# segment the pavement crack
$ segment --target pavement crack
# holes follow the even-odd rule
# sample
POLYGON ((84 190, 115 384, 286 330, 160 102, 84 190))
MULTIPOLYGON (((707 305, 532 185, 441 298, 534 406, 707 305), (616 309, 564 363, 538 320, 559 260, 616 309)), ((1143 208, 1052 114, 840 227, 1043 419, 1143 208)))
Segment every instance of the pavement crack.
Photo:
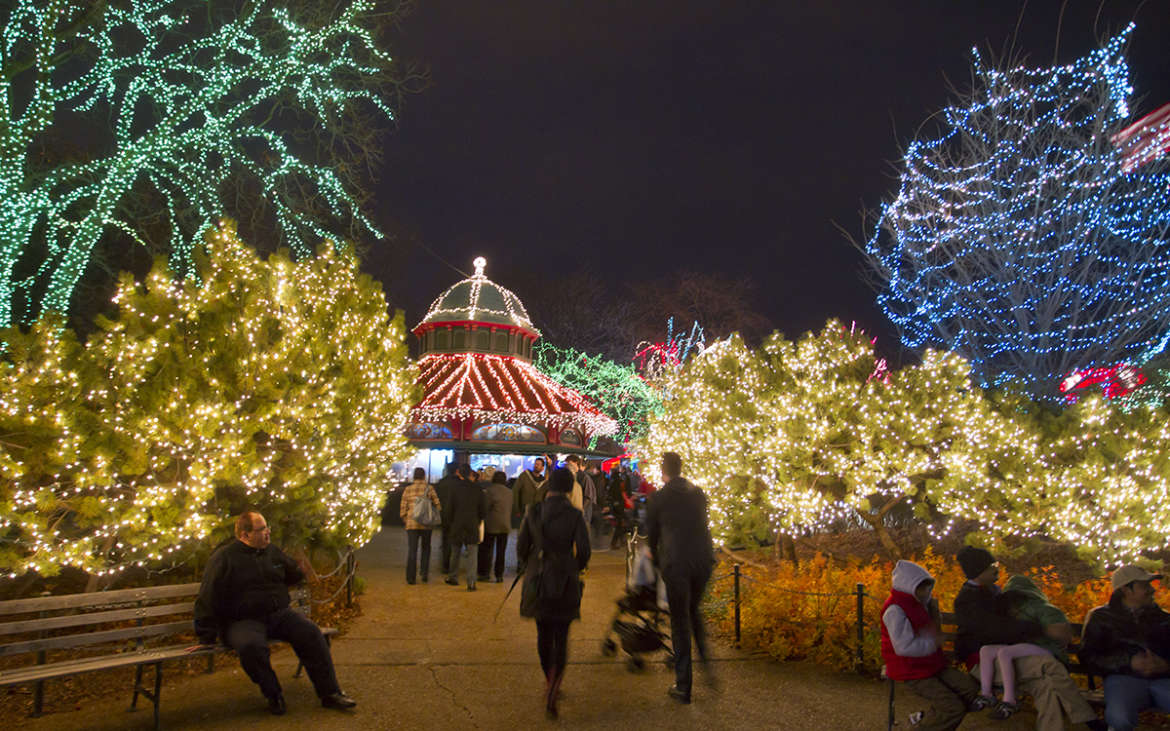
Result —
MULTIPOLYGON (((469 707, 459 702, 458 698, 453 690, 442 683, 439 679, 437 672, 437 667, 429 663, 427 666, 432 675, 435 685, 447 692, 450 696, 453 704, 464 711, 470 720, 474 723, 474 715, 469 707)), ((478 728, 477 724, 475 727, 478 728)))

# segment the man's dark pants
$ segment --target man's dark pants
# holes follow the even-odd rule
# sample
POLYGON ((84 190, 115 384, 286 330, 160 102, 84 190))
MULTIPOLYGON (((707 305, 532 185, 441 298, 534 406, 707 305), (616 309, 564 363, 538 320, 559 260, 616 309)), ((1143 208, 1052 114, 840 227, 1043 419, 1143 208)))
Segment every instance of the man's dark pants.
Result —
POLYGON ((952 731, 960 725, 972 701, 978 696, 979 687, 972 676, 953 667, 946 667, 934 676, 923 679, 903 681, 913 692, 930 702, 932 708, 916 728, 920 731, 952 731))
POLYGON ((494 575, 498 578, 503 576, 505 565, 505 552, 509 535, 508 533, 488 533, 478 548, 478 576, 485 579, 489 576, 489 572, 493 567, 493 549, 494 551, 494 575))
POLYGON ((319 697, 324 697, 341 691, 334 670, 328 643, 318 627, 302 614, 289 607, 269 614, 265 620, 238 620, 228 627, 225 642, 235 650, 246 673, 259 687, 265 696, 271 698, 281 693, 281 687, 270 663, 268 639, 288 641, 303 664, 319 697))
POLYGON ((419 546, 421 542, 421 577, 424 582, 428 580, 432 530, 428 529, 407 529, 408 547, 406 574, 407 582, 413 584, 416 580, 416 575, 419 565, 419 546))
POLYGON ((443 575, 450 573, 450 565, 452 549, 448 534, 449 530, 448 526, 442 526, 441 531, 441 567, 443 575))
POLYGON ((703 592, 710 575, 709 571, 663 573, 670 613, 672 642, 675 664, 676 686, 689 695, 692 685, 692 664, 691 647, 692 635, 701 660, 706 663, 708 656, 705 629, 699 607, 703 592))

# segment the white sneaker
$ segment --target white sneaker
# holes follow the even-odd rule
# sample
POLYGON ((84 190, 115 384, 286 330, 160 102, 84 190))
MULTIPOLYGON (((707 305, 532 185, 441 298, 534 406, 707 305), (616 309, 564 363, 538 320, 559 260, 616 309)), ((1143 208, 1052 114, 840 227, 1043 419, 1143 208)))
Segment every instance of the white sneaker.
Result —
POLYGON ((910 726, 916 726, 921 723, 925 716, 925 711, 917 711, 909 714, 908 721, 910 726))

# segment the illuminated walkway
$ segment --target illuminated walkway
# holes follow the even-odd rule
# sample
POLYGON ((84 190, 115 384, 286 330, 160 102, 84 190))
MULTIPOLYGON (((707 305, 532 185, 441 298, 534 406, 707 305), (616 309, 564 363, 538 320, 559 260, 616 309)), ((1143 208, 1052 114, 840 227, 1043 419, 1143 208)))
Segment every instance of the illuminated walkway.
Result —
MULTIPOLYGON (((647 729, 662 728, 741 729, 885 729, 884 686, 875 681, 802 663, 781 663, 716 645, 719 691, 707 688, 697 674, 692 706, 679 706, 665 695, 673 677, 661 663, 652 663, 640 674, 628 673, 621 658, 602 657, 599 649, 624 581, 623 555, 618 552, 595 552, 585 591, 582 621, 571 628, 570 666, 565 679, 560 722, 543 720, 543 680, 537 661, 534 624, 518 617, 518 587, 494 623, 492 618, 514 576, 511 547, 505 584, 480 583, 478 592, 445 585, 433 567, 430 584, 404 584, 405 537, 401 528, 387 528, 359 553, 359 574, 368 584, 361 602, 363 613, 333 645, 341 687, 360 702, 354 714, 320 708, 307 680, 290 678, 296 660, 290 651, 276 652, 273 660, 284 685, 289 715, 270 717, 258 692, 230 658, 221 661, 215 674, 180 678, 175 674, 164 684, 162 718, 165 729, 516 729, 557 725, 574 729, 647 729)), ((126 714, 127 696, 29 720, 22 729, 150 729, 149 710, 126 714)), ((1007 722, 993 722, 971 716, 961 729, 1027 729, 1034 721, 1034 714, 1022 713, 1007 722)))

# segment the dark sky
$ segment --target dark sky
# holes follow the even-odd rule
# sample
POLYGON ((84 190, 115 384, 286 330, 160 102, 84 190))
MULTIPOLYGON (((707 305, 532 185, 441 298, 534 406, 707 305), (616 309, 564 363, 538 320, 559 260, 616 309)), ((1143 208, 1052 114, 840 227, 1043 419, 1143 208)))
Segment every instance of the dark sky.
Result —
POLYGON ((828 317, 856 320, 886 341, 894 338, 861 276, 861 260, 836 225, 862 236, 861 209, 871 210, 896 192, 896 161, 922 121, 949 102, 948 83, 962 86, 969 78, 971 46, 1001 50, 1012 41, 1036 65, 1072 61, 1133 19, 1138 23, 1129 56, 1141 114, 1170 99, 1170 0, 1069 0, 1059 32, 1060 0, 816 0, 811 2, 698 0, 418 0, 418 11, 404 22, 393 49, 399 57, 429 65, 434 86, 409 99, 388 139, 376 215, 411 236, 387 242, 366 264, 413 327, 433 297, 461 276, 441 259, 469 273, 476 254, 488 257, 488 277, 518 290, 517 278, 535 267, 589 266, 629 283, 676 269, 748 274, 758 283, 758 308, 791 337, 821 326, 828 317))

